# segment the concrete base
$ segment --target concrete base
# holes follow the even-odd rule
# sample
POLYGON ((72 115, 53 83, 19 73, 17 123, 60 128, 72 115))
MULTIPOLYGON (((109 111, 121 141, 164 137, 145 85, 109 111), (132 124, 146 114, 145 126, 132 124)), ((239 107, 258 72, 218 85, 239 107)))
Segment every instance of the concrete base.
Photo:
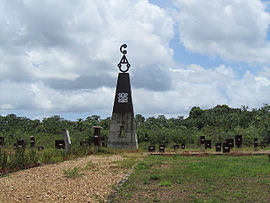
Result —
POLYGON ((138 148, 138 144, 136 130, 134 115, 132 112, 128 112, 130 113, 114 113, 113 112, 110 126, 110 130, 107 147, 112 148, 138 148))

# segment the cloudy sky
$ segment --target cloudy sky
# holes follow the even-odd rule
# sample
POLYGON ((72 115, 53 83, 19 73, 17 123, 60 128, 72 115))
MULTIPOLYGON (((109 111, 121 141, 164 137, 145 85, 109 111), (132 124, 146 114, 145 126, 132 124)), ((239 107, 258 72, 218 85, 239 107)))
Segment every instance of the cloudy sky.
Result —
POLYGON ((57 114, 66 119, 74 120, 96 114, 103 117, 111 116, 118 69, 117 65, 122 56, 118 48, 124 43, 128 44, 127 57, 131 65, 130 71, 134 109, 136 114, 151 116, 162 114, 175 117, 179 115, 187 116, 190 109, 195 105, 204 109, 213 107, 219 104, 226 104, 232 107, 248 106, 251 110, 270 103, 270 1, 252 0, 135 0, 45 0, 0 0, 0 115, 13 114, 39 119, 57 114))

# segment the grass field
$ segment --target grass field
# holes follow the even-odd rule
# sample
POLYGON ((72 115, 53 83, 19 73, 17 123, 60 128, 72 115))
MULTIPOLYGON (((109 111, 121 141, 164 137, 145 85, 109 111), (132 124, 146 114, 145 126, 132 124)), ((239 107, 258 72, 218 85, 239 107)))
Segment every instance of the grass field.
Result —
POLYGON ((270 202, 270 163, 267 156, 244 156, 240 157, 220 156, 196 157, 185 157, 177 155, 171 156, 148 155, 145 159, 137 163, 134 172, 130 177, 126 183, 124 183, 114 200, 116 202, 270 202))

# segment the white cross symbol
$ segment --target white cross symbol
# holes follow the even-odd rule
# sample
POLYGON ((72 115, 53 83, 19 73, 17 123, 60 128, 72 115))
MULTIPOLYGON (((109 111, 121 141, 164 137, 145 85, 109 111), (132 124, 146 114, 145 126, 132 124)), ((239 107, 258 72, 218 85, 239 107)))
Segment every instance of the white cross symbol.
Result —
POLYGON ((121 92, 123 93, 118 93, 118 103, 128 103, 128 93, 127 93, 121 92))

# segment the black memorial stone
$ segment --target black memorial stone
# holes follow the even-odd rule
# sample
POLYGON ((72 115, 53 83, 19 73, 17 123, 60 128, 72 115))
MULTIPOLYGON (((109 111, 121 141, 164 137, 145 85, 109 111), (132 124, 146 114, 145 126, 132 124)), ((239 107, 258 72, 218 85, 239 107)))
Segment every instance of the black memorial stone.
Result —
POLYGON ((205 136, 200 136, 200 143, 201 145, 205 144, 205 136))
POLYGON ((147 132, 145 135, 144 141, 147 142, 149 141, 149 138, 147 132))
POLYGON ((65 141, 63 140, 55 140, 55 148, 60 149, 65 149, 65 141))
POLYGON ((100 146, 100 139, 98 135, 94 135, 94 145, 96 146, 100 146))
POLYGON ((223 143, 223 153, 229 153, 230 151, 230 145, 227 143, 223 143))
POLYGON ((100 146, 100 136, 101 132, 100 134, 101 130, 101 127, 99 126, 95 126, 93 127, 94 129, 94 145, 96 146, 100 146))
POLYGON ((159 147, 159 152, 165 152, 165 148, 164 144, 161 144, 159 147))
POLYGON ((107 146, 105 144, 105 141, 101 141, 101 146, 103 147, 107 146))
POLYGON ((44 147, 43 146, 39 146, 38 149, 38 151, 40 151, 44 150, 44 147))
POLYGON ((266 147, 267 143, 262 141, 260 145, 261 149, 262 149, 266 147))
POLYGON ((4 137, 0 137, 0 146, 4 146, 5 144, 4 137))
POLYGON ((94 131, 94 135, 99 135, 100 137, 101 132, 100 134, 101 130, 101 127, 99 126, 95 126, 93 127, 94 131))
POLYGON ((185 147, 185 144, 182 143, 181 145, 181 149, 185 149, 186 145, 185 147))
POLYGON ((222 144, 220 143, 216 143, 216 152, 221 152, 222 144))
POLYGON ((35 137, 34 136, 30 136, 30 146, 31 148, 35 147, 35 137))
POLYGON ((87 141, 86 140, 82 140, 81 142, 80 140, 80 146, 87 146, 87 141))
POLYGON ((233 148, 234 146, 234 139, 226 139, 225 141, 228 145, 229 143, 230 148, 233 148))
POLYGON ((155 152, 155 146, 151 145, 152 146, 148 146, 148 151, 151 152, 155 152))
POLYGON ((18 140, 17 143, 17 149, 25 149, 26 145, 26 144, 25 140, 18 140))
POLYGON ((235 138, 235 143, 238 148, 242 145, 242 135, 236 135, 235 138))
POLYGON ((106 146, 105 141, 105 137, 101 137, 101 146, 104 147, 106 146))
POLYGON ((179 145, 178 144, 174 144, 173 148, 176 150, 177 149, 179 149, 179 145))
POLYGON ((207 148, 211 149, 211 140, 205 140, 205 149, 209 149, 207 148))
POLYGON ((254 138, 254 148, 257 148, 258 146, 258 138, 254 138))

